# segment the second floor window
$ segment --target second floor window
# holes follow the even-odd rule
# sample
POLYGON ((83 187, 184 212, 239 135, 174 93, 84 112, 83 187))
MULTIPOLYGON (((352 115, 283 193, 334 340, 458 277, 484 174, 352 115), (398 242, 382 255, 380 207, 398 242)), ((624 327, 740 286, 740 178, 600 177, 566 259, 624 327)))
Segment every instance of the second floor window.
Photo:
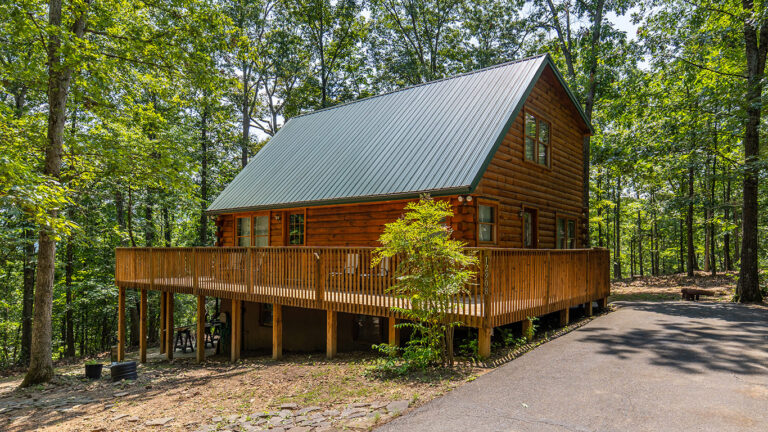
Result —
POLYGON ((251 230, 251 217, 238 217, 237 220, 236 233, 237 239, 236 246, 250 246, 251 230))
POLYGON ((525 141, 524 156, 527 161, 535 162, 543 166, 549 166, 550 148, 550 124, 531 113, 525 112, 525 141))

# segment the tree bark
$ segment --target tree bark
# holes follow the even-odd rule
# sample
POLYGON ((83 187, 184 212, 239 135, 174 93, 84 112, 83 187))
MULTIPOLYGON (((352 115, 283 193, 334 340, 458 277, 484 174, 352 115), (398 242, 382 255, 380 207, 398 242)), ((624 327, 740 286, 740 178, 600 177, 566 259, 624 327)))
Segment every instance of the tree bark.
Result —
POLYGON ((694 206, 693 202, 694 196, 694 168, 692 164, 688 169, 687 197, 688 201, 687 206, 686 220, 687 256, 687 274, 690 278, 694 276, 695 262, 695 255, 693 233, 693 226, 694 206))
POLYGON ((66 348, 65 355, 71 358, 75 356, 74 322, 73 321, 73 298, 72 287, 74 268, 74 252, 73 235, 68 236, 65 252, 65 285, 66 289, 65 298, 66 302, 65 323, 65 342, 66 348))
POLYGON ((34 232, 29 228, 24 228, 24 251, 23 274, 22 319, 21 345, 19 363, 25 367, 29 364, 32 339, 32 328, 36 267, 34 242, 32 238, 34 232))
MULTIPOLYGON (((733 266, 731 258, 730 245, 731 241, 730 230, 726 230, 723 235, 723 247, 724 269, 726 271, 733 271, 733 266)), ((723 220, 727 221, 731 218, 730 214, 731 206, 731 180, 728 179, 724 188, 724 195, 723 199, 724 203, 723 210, 723 220)))
POLYGON ((208 206, 208 145, 208 132, 207 128, 208 112, 207 108, 204 108, 201 118, 201 168, 200 175, 201 179, 200 186, 200 203, 201 207, 200 220, 199 242, 201 246, 208 246, 208 219, 205 211, 208 206))
POLYGON ((621 241, 620 218, 621 196, 621 174, 617 174, 615 196, 614 219, 614 279, 622 279, 621 258, 621 241))
POLYGON ((742 0, 743 7, 748 14, 745 14, 744 23, 745 49, 747 64, 748 79, 745 104, 747 116, 744 132, 743 144, 745 163, 743 190, 741 266, 735 295, 740 303, 762 302, 762 294, 759 287, 758 268, 758 167, 760 148, 759 130, 761 118, 763 78, 768 47, 768 20, 754 8, 754 0, 742 0))
MULTIPOLYGON (((41 226, 38 243, 38 270, 35 289, 35 300, 29 368, 21 386, 25 387, 44 382, 50 381, 54 374, 51 352, 52 332, 52 309, 56 245, 55 234, 50 226, 41 226)), ((61 58, 61 41, 58 31, 48 32, 47 58, 48 74, 48 118, 47 141, 43 174, 56 180, 60 178, 63 147, 63 134, 66 118, 66 105, 72 74, 72 66, 61 58)), ((49 26, 54 29, 62 27, 62 0, 49 0, 49 26)), ((85 26, 85 12, 81 11, 75 21, 71 30, 75 38, 82 38, 85 26)), ((47 215, 52 218, 57 218, 57 210, 51 208, 47 215)))

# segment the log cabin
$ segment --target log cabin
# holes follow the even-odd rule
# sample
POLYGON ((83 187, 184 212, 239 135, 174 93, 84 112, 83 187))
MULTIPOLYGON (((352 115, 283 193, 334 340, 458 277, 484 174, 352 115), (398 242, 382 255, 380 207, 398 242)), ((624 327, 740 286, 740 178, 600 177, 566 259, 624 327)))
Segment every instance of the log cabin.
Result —
MULTIPOLYGON (((453 234, 481 257, 478 272, 468 294, 456 299, 454 313, 467 326, 478 328, 479 356, 489 356, 493 328, 556 311, 567 324, 569 308, 582 305, 591 313, 593 300, 604 306, 608 293, 608 251, 586 248, 583 143, 593 130, 581 107, 546 53, 292 117, 264 146, 206 210, 216 225, 216 248, 117 249, 116 280, 123 299, 125 288, 140 289, 145 300, 147 290, 160 290, 165 333, 173 328, 173 294, 197 294, 202 317, 206 295, 220 298, 232 328, 228 348, 234 360, 244 351, 272 348, 273 357, 280 358, 282 351, 325 350, 329 358, 338 351, 383 341, 400 343, 393 306, 404 306, 386 290, 395 282, 396 257, 374 268, 369 263, 385 225, 400 217, 406 204, 423 194, 449 201, 454 215, 446 221, 453 234)), ((172 337, 162 336, 164 351, 173 358, 172 337)), ((198 319, 198 333, 202 334, 203 319, 198 319)), ((124 328, 122 306, 118 323, 124 328)), ((205 354, 198 348, 198 360, 205 354)))

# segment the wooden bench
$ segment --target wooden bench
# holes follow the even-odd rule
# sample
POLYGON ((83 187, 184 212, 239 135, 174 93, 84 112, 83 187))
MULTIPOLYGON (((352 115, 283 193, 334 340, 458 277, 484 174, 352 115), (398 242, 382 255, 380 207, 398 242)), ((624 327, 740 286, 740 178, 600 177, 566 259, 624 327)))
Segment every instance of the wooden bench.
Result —
POLYGON ((713 296, 717 294, 714 291, 702 289, 692 288, 682 288, 681 291, 682 299, 690 301, 698 301, 700 296, 713 296))

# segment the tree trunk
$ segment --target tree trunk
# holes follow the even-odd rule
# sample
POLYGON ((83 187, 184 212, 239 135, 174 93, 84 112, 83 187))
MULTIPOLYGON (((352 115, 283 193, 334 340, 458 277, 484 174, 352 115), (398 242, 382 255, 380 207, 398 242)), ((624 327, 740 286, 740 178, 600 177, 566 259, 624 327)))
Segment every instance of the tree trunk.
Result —
POLYGON ((66 303, 65 322, 65 342, 66 348, 65 355, 71 358, 75 356, 74 324, 73 319, 73 305, 72 282, 74 270, 74 252, 73 237, 71 234, 68 238, 65 253, 65 284, 66 290, 65 299, 66 303))
POLYGON ((615 196, 614 219, 614 279, 622 279, 621 258, 621 241, 620 218, 621 192, 621 174, 617 174, 615 196))
POLYGON ((33 312, 36 270, 34 241, 32 240, 33 233, 30 228, 24 228, 24 251, 23 274, 22 313, 21 319, 22 323, 21 347, 20 352, 19 363, 25 367, 29 364, 32 335, 33 312))
POLYGON ((679 220, 679 237, 678 235, 679 241, 679 256, 678 269, 678 273, 683 273, 685 270, 684 264, 685 262, 685 254, 684 235, 685 231, 683 226, 684 222, 682 217, 679 220))
POLYGON ((694 168, 692 164, 688 171, 688 191, 687 195, 688 201, 687 206, 686 221, 687 251, 687 274, 690 278, 694 276, 695 262, 695 255, 693 233, 693 226, 694 206, 693 202, 694 196, 694 168))
POLYGON ((165 243, 165 247, 171 247, 172 241, 171 224, 170 220, 170 216, 167 204, 164 204, 161 211, 163 220, 163 231, 165 243))
POLYGON ((743 189, 741 266, 736 291, 736 296, 739 302, 762 302, 762 295, 759 285, 758 266, 758 187, 760 144, 759 130, 761 119, 763 77, 768 47, 768 22, 763 13, 755 10, 753 0, 742 0, 743 7, 747 13, 744 17, 744 31, 748 78, 745 104, 747 116, 744 132, 743 143, 745 162, 743 189))
POLYGON ((155 232, 153 212, 153 208, 152 193, 151 189, 148 189, 146 198, 145 207, 145 247, 153 247, 155 242, 155 232))
MULTIPOLYGON (((49 226, 41 226, 38 244, 38 270, 35 289, 35 300, 29 368, 21 386, 25 387, 44 382, 50 381, 54 373, 51 354, 52 330, 52 312, 53 290, 55 274, 56 235, 49 226)), ((48 32, 47 58, 48 64, 48 123, 43 174, 55 180, 59 180, 62 161, 63 141, 63 133, 66 117, 66 104, 72 73, 72 66, 67 62, 62 60, 60 50, 61 46, 60 33, 55 30, 48 32)), ((49 0, 49 27, 54 29, 62 27, 62 0, 49 0)), ((75 38, 82 38, 85 26, 85 11, 77 16, 72 29, 75 38)), ((51 208, 47 215, 52 218, 57 218, 57 210, 51 208)))
MULTIPOLYGON (((731 260, 730 245, 731 239, 730 230, 726 230, 723 235, 723 251, 724 267, 725 271, 733 271, 733 265, 731 260)), ((729 178, 725 184, 724 193, 723 220, 727 222, 730 218, 731 202, 731 181, 729 178)))
POLYGON ((200 220, 199 242, 201 246, 208 246, 208 219, 205 211, 208 206, 208 136, 207 126, 208 110, 205 108, 201 117, 201 170, 200 175, 201 179, 200 184, 200 203, 201 207, 200 220))

